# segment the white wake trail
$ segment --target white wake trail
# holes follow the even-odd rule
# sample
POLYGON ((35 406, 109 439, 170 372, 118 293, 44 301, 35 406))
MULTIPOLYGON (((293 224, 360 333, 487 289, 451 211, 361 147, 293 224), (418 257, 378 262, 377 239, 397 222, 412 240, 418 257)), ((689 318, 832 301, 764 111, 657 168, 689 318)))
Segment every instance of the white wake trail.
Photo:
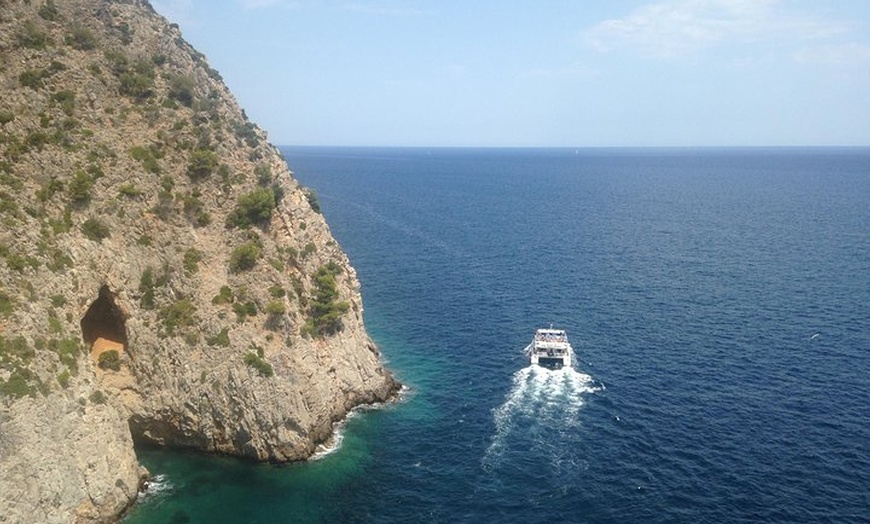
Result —
POLYGON ((541 388, 536 382, 536 378, 530 366, 519 371, 514 374, 512 388, 505 401, 500 407, 495 409, 493 413, 496 429, 495 436, 486 454, 488 456, 493 453, 500 453, 505 439, 510 432, 516 417, 536 401, 536 393, 541 388))
POLYGON ((600 387, 596 386, 592 377, 571 368, 551 370, 534 365, 519 370, 514 374, 512 386, 502 405, 493 410, 495 433, 483 459, 484 468, 489 468, 496 464, 501 456, 510 449, 510 442, 514 433, 518 434, 517 439, 525 437, 520 444, 525 449, 539 449, 552 447, 552 438, 568 429, 576 428, 579 423, 579 413, 584 403, 584 395, 598 391, 600 387))

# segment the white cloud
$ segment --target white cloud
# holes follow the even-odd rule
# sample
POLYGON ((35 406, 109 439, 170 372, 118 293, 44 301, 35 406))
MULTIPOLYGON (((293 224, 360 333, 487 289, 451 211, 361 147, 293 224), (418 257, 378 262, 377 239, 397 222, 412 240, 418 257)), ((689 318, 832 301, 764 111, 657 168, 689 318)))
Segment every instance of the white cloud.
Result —
POLYGON ((255 9, 269 7, 279 4, 281 0, 241 0, 242 6, 246 9, 255 9))
POLYGON ((343 5, 342 9, 349 11, 368 14, 392 16, 417 16, 431 14, 430 11, 407 7, 393 7, 382 5, 374 5, 370 3, 351 3, 343 5))
POLYGON ((779 0, 667 0, 638 8, 625 17, 602 21, 589 30, 586 35, 589 41, 597 50, 604 51, 624 47, 638 49, 648 54, 669 56, 692 53, 704 48, 725 43, 752 43, 757 41, 782 39, 801 40, 830 36, 845 31, 844 24, 820 19, 804 14, 789 12, 782 7, 779 0))
POLYGON ((870 66, 870 45, 853 42, 852 43, 836 44, 831 44, 814 47, 804 48, 793 53, 793 59, 799 64, 845 66, 859 65, 870 66))
POLYGON ((326 0, 308 0, 304 1, 298 0, 237 0, 242 7, 249 10, 278 7, 295 9, 303 7, 310 8, 326 8, 367 14, 393 16, 416 16, 431 13, 428 11, 410 7, 389 5, 378 2, 361 2, 343 3, 326 0))
POLYGON ((294 8, 299 6, 298 2, 283 0, 240 0, 241 5, 248 10, 265 8, 278 7, 294 8))

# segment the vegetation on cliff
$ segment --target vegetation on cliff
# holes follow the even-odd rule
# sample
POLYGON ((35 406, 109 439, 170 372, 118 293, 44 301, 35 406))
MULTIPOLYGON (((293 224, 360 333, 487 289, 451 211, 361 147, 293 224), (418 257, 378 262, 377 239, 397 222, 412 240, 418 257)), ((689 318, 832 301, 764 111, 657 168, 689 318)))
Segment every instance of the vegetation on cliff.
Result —
POLYGON ((352 405, 386 399, 398 386, 383 368, 362 324, 362 310, 355 273, 324 223, 315 194, 300 187, 278 152, 240 109, 215 70, 144 0, 0 0, 0 297, 0 490, 5 496, 0 511, 12 521, 104 520, 118 513, 135 497, 139 474, 131 441, 194 448, 267 460, 293 460, 308 457, 352 405), (33 477, 33 460, 47 461, 33 477))
POLYGON ((309 318, 303 327, 303 333, 313 336, 322 336, 334 333, 342 328, 341 317, 347 312, 350 307, 348 303, 340 300, 336 285, 336 278, 341 272, 341 267, 334 263, 329 263, 318 268, 313 277, 316 289, 314 298, 309 309, 309 318))
MULTIPOLYGON (((290 296, 270 297, 247 285, 244 319, 265 308, 272 318, 301 309, 300 333, 322 337, 342 329, 341 317, 350 307, 335 296, 336 261, 329 261, 331 270, 316 269, 307 279, 299 259, 265 245, 262 234, 244 232, 256 226, 268 237, 271 218, 283 195, 282 185, 273 173, 275 152, 262 138, 261 132, 233 107, 217 73, 169 27, 143 26, 130 18, 135 12, 122 3, 89 1, 4 2, 3 24, 8 30, 0 40, 0 65, 6 85, 0 105, 0 207, 4 232, 0 236, 0 255, 6 270, 0 280, 0 313, 13 317, 21 298, 4 289, 32 289, 23 302, 43 301, 37 286, 46 271, 62 278, 76 263, 68 258, 68 244, 81 245, 77 234, 97 244, 115 235, 120 248, 146 253, 160 247, 153 244, 154 230, 210 229, 213 214, 224 214, 229 249, 225 265, 233 275, 251 270, 267 255, 276 274, 267 283, 278 285, 282 281, 313 282, 310 297, 304 287, 297 298, 310 307, 289 307, 290 296), (236 201, 228 213, 208 201, 236 201), (24 229, 40 232, 25 239, 13 233, 24 229), (160 31, 146 36, 161 43, 155 47, 140 32, 160 31)), ((179 264, 170 255, 161 277, 155 281, 151 265, 142 270, 139 288, 141 307, 157 311, 165 337, 199 329, 195 304, 175 295, 196 292, 195 276, 206 253, 202 248, 186 246, 179 264)), ((50 383, 39 369, 30 369, 29 359, 4 358, 0 386, 12 379, 12 386, 0 388, 18 393, 51 390, 50 383)), ((313 191, 301 191, 305 202, 319 214, 319 204, 313 191)), ((62 323, 58 334, 75 335, 74 320, 62 323)), ((315 250, 313 242, 299 250, 286 246, 308 258, 315 250)), ((146 2, 133 2, 148 10, 146 2)))

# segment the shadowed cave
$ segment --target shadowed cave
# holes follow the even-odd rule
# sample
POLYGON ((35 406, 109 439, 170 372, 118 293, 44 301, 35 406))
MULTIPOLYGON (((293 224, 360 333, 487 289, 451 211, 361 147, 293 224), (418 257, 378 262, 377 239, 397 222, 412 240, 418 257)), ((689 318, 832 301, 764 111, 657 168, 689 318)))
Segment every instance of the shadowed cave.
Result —
POLYGON ((84 341, 90 349, 99 341, 103 343, 109 343, 115 348, 123 350, 127 345, 127 338, 124 314, 116 304, 114 294, 104 284, 100 289, 97 298, 88 309, 81 321, 81 328, 84 341))

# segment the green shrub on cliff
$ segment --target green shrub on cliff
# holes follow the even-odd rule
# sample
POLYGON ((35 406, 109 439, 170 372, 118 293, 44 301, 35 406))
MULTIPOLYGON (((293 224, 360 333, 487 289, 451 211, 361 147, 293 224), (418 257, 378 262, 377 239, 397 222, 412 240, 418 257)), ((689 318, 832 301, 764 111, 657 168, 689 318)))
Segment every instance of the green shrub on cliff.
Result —
POLYGON ((59 384, 64 389, 68 387, 70 382, 70 374, 69 370, 65 370, 60 373, 56 377, 59 384))
POLYGON ((163 221, 167 221, 175 209, 175 202, 171 191, 160 189, 157 194, 157 202, 151 211, 163 221))
POLYGON ((75 93, 70 90, 61 90, 51 95, 50 99, 52 106, 58 106, 68 116, 73 116, 75 109, 75 93))
POLYGON ((265 308, 265 312, 270 315, 276 316, 280 316, 285 314, 287 310, 285 302, 282 300, 273 300, 268 303, 265 308))
POLYGON ((237 121, 232 123, 233 130, 238 138, 244 140, 247 145, 251 147, 256 147, 259 143, 259 139, 256 132, 256 128, 254 124, 250 122, 239 122, 237 121))
POLYGON ((30 370, 26 368, 15 368, 5 382, 0 379, 0 394, 14 398, 20 398, 26 396, 36 397, 37 392, 42 391, 44 387, 38 376, 30 370))
POLYGON ((170 79, 169 97, 187 107, 191 107, 194 100, 195 83, 193 79, 182 75, 172 75, 170 79))
POLYGON ((39 8, 38 15, 42 18, 48 21, 56 21, 60 19, 60 15, 58 10, 53 0, 47 0, 45 4, 39 8))
POLYGON ((75 27, 64 37, 64 42, 71 47, 78 50, 91 50, 95 48, 97 43, 94 34, 88 29, 84 27, 75 27))
MULTIPOLYGON (((46 267, 54 273, 61 271, 65 268, 73 266, 73 260, 66 252, 58 248, 54 247, 49 249, 49 258, 46 262, 46 267)), ((58 224, 53 224, 53 229, 57 232, 60 229, 66 228, 65 231, 69 230, 65 222, 58 224), (59 226, 56 229, 55 225, 59 226)))
POLYGON ((232 309, 237 316, 237 323, 244 323, 248 316, 257 316, 258 310, 256 303, 252 301, 243 302, 239 301, 232 304, 232 309))
POLYGON ((127 182, 122 184, 118 188, 118 192, 119 194, 128 198, 136 198, 142 195, 143 192, 135 186, 135 184, 131 182, 127 182))
POLYGON ((228 304, 234 302, 234 296, 232 290, 229 286, 224 285, 220 289, 218 294, 213 297, 211 302, 215 305, 228 304))
POLYGON ((153 65, 148 60, 138 60, 130 67, 124 56, 124 60, 119 60, 115 62, 115 71, 120 82, 119 90, 120 94, 134 98, 141 101, 151 97, 153 94, 154 80, 155 76, 153 65))
POLYGON ((33 89, 38 89, 43 85, 43 81, 50 76, 49 72, 43 69, 35 70, 37 69, 28 69, 19 74, 19 82, 21 86, 33 89))
POLYGON ((251 241, 235 248, 230 255, 229 265, 230 271, 235 273, 252 269, 261 255, 261 247, 255 242, 251 241))
POLYGON ((230 345, 230 341, 228 333, 228 328, 224 328, 218 333, 213 336, 206 339, 206 343, 210 346, 228 347, 230 345))
POLYGON ((50 339, 47 346, 49 350, 54 351, 58 356, 60 362, 66 366, 70 372, 75 376, 78 372, 78 357, 82 350, 82 346, 77 338, 68 338, 66 339, 50 339))
POLYGON ((110 369, 115 371, 119 371, 121 364, 119 354, 117 350, 108 350, 102 353, 101 353, 98 359, 98 366, 102 369, 110 369))
POLYGON ((89 396, 89 400, 93 403, 98 404, 105 404, 108 399, 104 393, 100 390, 96 390, 89 396))
POLYGON ((177 301, 172 304, 161 309, 157 316, 162 320, 166 332, 170 335, 174 335, 179 328, 193 326, 196 322, 195 316, 196 308, 190 300, 185 298, 177 301))
POLYGON ((193 224, 199 227, 204 227, 211 223, 211 217, 200 198, 201 194, 197 191, 192 191, 184 195, 181 199, 183 203, 183 209, 186 216, 193 224))
POLYGON ((194 181, 200 181, 210 176, 218 168, 218 156, 214 151, 207 149, 197 149, 192 152, 188 163, 187 172, 188 176, 194 181))
POLYGON ((339 295, 337 290, 335 277, 341 272, 341 267, 333 262, 318 268, 313 277, 315 288, 315 296, 308 311, 309 317, 302 329, 303 335, 314 336, 324 336, 338 332, 343 328, 341 318, 349 309, 349 303, 338 300, 339 295))
POLYGON ((261 375, 268 378, 273 376, 274 372, 272 366, 261 356, 253 352, 248 352, 244 358, 244 363, 253 368, 261 375))
POLYGON ((16 398, 27 396, 36 396, 36 392, 48 393, 48 385, 43 383, 38 376, 28 368, 36 353, 35 349, 30 346, 25 338, 21 336, 9 339, 0 336, 0 370, 9 370, 10 374, 5 381, 0 380, 0 395, 16 398))
POLYGON ((15 271, 20 272, 25 271, 23 270, 29 266, 36 270, 39 266, 39 261, 33 257, 20 255, 16 253, 11 253, 6 256, 6 263, 9 268, 15 271))
POLYGON ((35 24, 32 21, 28 20, 21 25, 19 32, 16 36, 16 42, 19 47, 41 50, 45 50, 47 46, 52 43, 50 37, 35 24))
POLYGON ((257 179, 257 183, 261 186, 265 187, 269 185, 272 181, 272 173, 271 168, 268 164, 262 163, 255 166, 254 173, 257 179))
POLYGON ((67 301, 66 297, 60 294, 55 294, 50 297, 50 301, 53 307, 62 307, 66 305, 67 301))
POLYGON ((276 206, 275 193, 271 188, 258 187, 252 191, 240 196, 238 200, 235 208, 228 217, 226 223, 227 227, 232 227, 247 228, 254 224, 258 224, 263 223, 269 220, 276 206))
POLYGON ((141 306, 145 309, 154 309, 155 305, 155 286, 153 268, 148 265, 140 276, 139 290, 141 294, 140 301, 141 306))
POLYGON ((94 218, 89 218, 82 224, 81 229, 82 233, 89 239, 96 242, 99 242, 110 236, 110 231, 108 226, 98 219, 94 218))
POLYGON ((39 89, 44 86, 44 80, 61 71, 65 70, 66 66, 62 63, 58 61, 52 61, 48 68, 38 69, 28 69, 22 72, 18 77, 20 85, 24 87, 29 87, 35 90, 39 89))
POLYGON ((204 254, 200 251, 194 248, 186 250, 183 257, 183 267, 186 274, 191 275, 197 272, 198 268, 198 263, 203 260, 204 254))
POLYGON ((4 365, 10 363, 15 363, 28 364, 35 355, 34 349, 29 346, 26 339, 20 336, 10 339, 0 336, 0 364, 4 365))
POLYGON ((163 158, 163 153, 158 146, 153 144, 148 146, 135 146, 131 148, 129 152, 132 158, 140 162, 147 172, 156 174, 160 173, 160 167, 157 159, 163 158))
POLYGON ((83 170, 78 170, 74 175, 68 187, 67 193, 72 203, 80 206, 89 203, 91 199, 91 191, 94 185, 94 178, 83 170))
POLYGON ((312 210, 318 214, 322 213, 318 197, 316 191, 312 188, 306 188, 304 191, 305 196, 312 210))

